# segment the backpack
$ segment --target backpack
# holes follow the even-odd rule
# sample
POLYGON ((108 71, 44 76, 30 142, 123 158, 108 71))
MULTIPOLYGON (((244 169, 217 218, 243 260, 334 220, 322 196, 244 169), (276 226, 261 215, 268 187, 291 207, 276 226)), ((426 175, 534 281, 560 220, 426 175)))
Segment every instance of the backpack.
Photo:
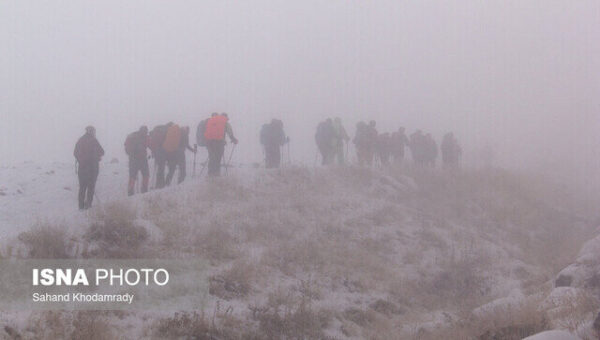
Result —
POLYGON ((206 140, 224 140, 225 136, 225 131, 227 124, 228 118, 222 115, 218 115, 210 118, 209 119, 206 124, 206 128, 204 136, 206 140))
POLYGON ((101 157, 104 155, 104 151, 98 142, 96 138, 90 135, 86 134, 80 138, 76 144, 74 155, 79 163, 99 162, 101 157))
POLYGON ((261 129, 260 136, 260 141, 261 145, 266 145, 268 142, 270 138, 270 130, 270 124, 264 124, 261 129))
POLYGON ((176 151, 179 147, 181 139, 181 128, 176 124, 174 124, 169 127, 166 133, 165 139, 163 143, 163 149, 167 152, 172 152, 176 151))
POLYGON ((197 145, 200 146, 206 146, 206 137, 205 139, 206 125, 208 119, 205 119, 200 122, 197 127, 196 137, 197 145))
POLYGON ((134 133, 130 133, 127 137, 124 144, 126 154, 129 156, 133 156, 135 151, 135 144, 136 132, 132 132, 134 133))
POLYGON ((159 125, 161 126, 156 126, 149 134, 149 147, 150 149, 153 153, 154 154, 161 149, 165 140, 167 131, 167 126, 165 125, 159 125))
POLYGON ((318 145, 322 145, 327 143, 330 139, 332 136, 332 132, 330 127, 328 123, 326 122, 320 122, 317 128, 317 131, 315 135, 315 139, 318 145))

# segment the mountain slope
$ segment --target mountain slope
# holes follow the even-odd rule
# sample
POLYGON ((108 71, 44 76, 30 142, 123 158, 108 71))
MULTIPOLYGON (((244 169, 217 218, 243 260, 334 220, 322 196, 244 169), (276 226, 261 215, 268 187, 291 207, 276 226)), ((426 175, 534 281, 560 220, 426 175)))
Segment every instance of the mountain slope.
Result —
MULTIPOLYGON (((460 171, 453 172, 411 168, 376 170, 347 167, 309 169, 297 168, 269 171, 238 168, 232 176, 211 181, 195 179, 180 186, 124 199, 122 165, 107 165, 98 190, 102 201, 91 213, 67 212, 75 203, 72 190, 59 189, 63 207, 47 210, 51 231, 65 229, 69 257, 124 257, 203 258, 209 262, 210 295, 204 310, 213 320, 200 315, 143 312, 127 313, 128 326, 113 315, 101 315, 101 321, 135 337, 170 337, 212 334, 217 338, 341 338, 418 339, 490 337, 501 333, 524 337, 549 328, 566 328, 553 322, 545 306, 556 274, 575 259, 582 244, 594 232, 579 212, 572 209, 567 196, 541 181, 499 170, 460 171), (119 245, 97 244, 83 237, 94 221, 106 221, 109 215, 118 221, 117 230, 133 225, 145 229, 151 236, 134 249, 121 249, 119 245), (82 247, 69 247, 69 242, 87 243, 82 247)), ((46 247, 45 241, 35 242, 29 234, 5 256, 29 256, 34 248, 46 247)), ((32 198, 25 187, 24 199, 17 194, 0 197, 1 208, 16 212, 32 198)), ((22 317, 6 313, 2 318, 17 331, 24 332, 22 317)), ((57 188, 70 176, 65 166, 55 172, 57 188)), ((32 337, 44 336, 47 327, 28 327, 32 337)), ((82 313, 60 314, 66 325, 82 313)), ((39 248, 34 253, 53 257, 54 252, 39 248)), ((590 325, 585 324, 571 331, 589 332, 590 325)), ((44 325, 45 315, 36 322, 44 325)), ((29 165, 28 171, 41 170, 29 165)))

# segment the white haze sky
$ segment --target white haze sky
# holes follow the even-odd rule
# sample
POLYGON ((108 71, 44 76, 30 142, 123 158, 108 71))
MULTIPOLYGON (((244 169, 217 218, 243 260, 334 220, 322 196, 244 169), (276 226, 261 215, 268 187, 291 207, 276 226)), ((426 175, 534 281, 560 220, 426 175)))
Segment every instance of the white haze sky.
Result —
POLYGON ((350 1, 346 0, 308 1, 6 1, 0 2, 0 163, 7 165, 27 160, 44 161, 71 161, 73 146, 87 124, 95 125, 108 157, 124 159, 123 144, 126 134, 146 123, 149 127, 171 121, 193 127, 213 111, 228 112, 241 144, 236 152, 237 161, 254 162, 263 159, 257 137, 260 126, 274 117, 282 118, 292 141, 292 157, 311 165, 315 156, 314 131, 319 120, 340 115, 351 135, 358 120, 377 119, 379 131, 391 131, 405 125, 409 133, 418 128, 432 132, 438 141, 445 132, 453 129, 468 153, 489 142, 504 163, 519 167, 550 168, 560 164, 577 178, 599 170, 598 151, 600 132, 600 0, 457 1, 350 1))

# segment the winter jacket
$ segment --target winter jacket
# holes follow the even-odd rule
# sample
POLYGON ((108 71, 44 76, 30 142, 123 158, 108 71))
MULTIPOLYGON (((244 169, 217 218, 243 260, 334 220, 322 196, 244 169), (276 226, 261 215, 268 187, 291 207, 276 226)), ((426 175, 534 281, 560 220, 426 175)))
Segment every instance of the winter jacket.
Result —
POLYGON ((79 164, 85 164, 100 163, 101 158, 104 154, 104 150, 95 137, 91 134, 86 133, 80 138, 76 144, 74 151, 74 155, 79 164))

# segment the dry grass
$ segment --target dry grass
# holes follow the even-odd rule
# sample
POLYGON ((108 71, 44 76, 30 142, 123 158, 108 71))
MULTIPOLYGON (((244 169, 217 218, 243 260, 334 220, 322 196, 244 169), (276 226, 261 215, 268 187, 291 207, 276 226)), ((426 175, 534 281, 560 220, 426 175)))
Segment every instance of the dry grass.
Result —
POLYGON ((303 296, 296 296, 291 292, 277 291, 269 295, 269 299, 265 305, 250 307, 252 312, 252 319, 258 322, 258 329, 253 333, 251 337, 257 339, 326 339, 324 331, 331 321, 333 316, 330 311, 322 309, 318 310, 313 307, 310 298, 303 296))
POLYGON ((243 325, 240 322, 231 316, 229 310, 222 312, 216 308, 214 312, 211 316, 203 312, 185 312, 177 313, 172 317, 161 319, 157 321, 153 327, 152 338, 157 339, 194 339, 203 340, 226 339, 244 339, 237 328, 243 325))
POLYGON ((72 258, 74 254, 75 245, 70 237, 64 228, 47 225, 39 225, 34 227, 30 230, 19 234, 18 240, 24 244, 27 250, 27 257, 37 259, 65 259, 72 258))
MULTIPOLYGON (((538 309, 541 301, 539 297, 530 297, 516 303, 508 305, 498 305, 484 312, 476 314, 469 312, 460 313, 448 322, 434 327, 406 327, 398 338, 405 339, 432 340, 437 339, 449 339, 510 340, 519 340, 523 338, 549 329, 550 326, 546 314, 538 309)), ((418 325, 419 320, 411 320, 411 323, 418 325)))
POLYGON ((600 301, 594 296, 592 294, 582 290, 577 290, 574 295, 569 295, 564 297, 557 308, 553 309, 548 312, 554 321, 553 320, 553 325, 559 328, 568 330, 573 333, 583 329, 587 323, 593 321, 597 314, 600 301))
POLYGON ((214 265, 220 264, 224 262, 236 259, 240 254, 239 243, 239 239, 230 233, 227 228, 219 223, 215 223, 209 230, 196 236, 193 246, 195 254, 199 255, 208 260, 214 265))
POLYGON ((234 262, 230 268, 210 278, 209 294, 225 300, 238 299, 247 296, 251 291, 254 283, 257 279, 258 274, 256 265, 244 259, 239 259, 234 262))
POLYGON ((103 313, 91 311, 81 311, 83 312, 78 312, 72 322, 73 330, 70 337, 72 339, 107 340, 114 339, 116 334, 113 331, 103 313))
POLYGON ((143 246, 149 236, 147 230, 142 226, 136 224, 136 211, 130 207, 122 204, 112 204, 106 206, 104 210, 98 214, 96 221, 92 223, 90 227, 84 235, 83 239, 92 244, 98 246, 82 256, 84 257, 103 258, 137 258, 148 256, 147 251, 143 246))
POLYGON ((43 311, 30 314, 26 329, 18 330, 14 327, 6 326, 4 330, 10 338, 7 339, 38 339, 42 340, 65 339, 79 339, 104 340, 115 339, 115 334, 112 328, 109 324, 110 312, 88 311, 75 312, 59 311, 43 311))

